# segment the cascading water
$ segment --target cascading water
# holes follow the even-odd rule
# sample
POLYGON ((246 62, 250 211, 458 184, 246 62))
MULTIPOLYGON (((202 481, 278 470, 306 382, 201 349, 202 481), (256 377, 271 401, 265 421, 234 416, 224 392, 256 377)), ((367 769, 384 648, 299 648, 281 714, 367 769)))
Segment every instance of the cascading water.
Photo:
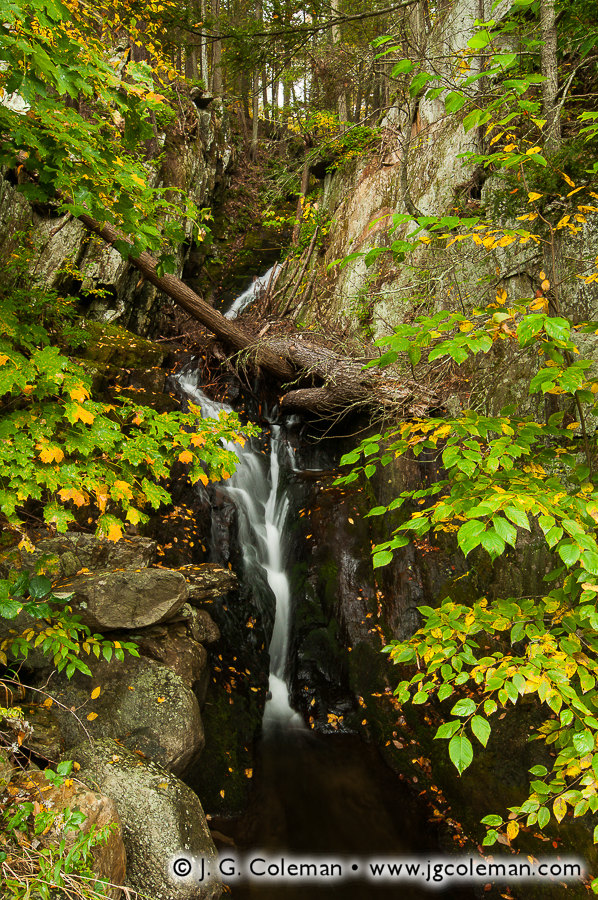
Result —
MULTIPOLYGON (((300 715, 290 706, 287 676, 290 636, 290 584, 286 571, 293 549, 283 540, 288 529, 289 508, 297 504, 298 494, 291 496, 286 485, 285 472, 315 473, 324 459, 320 451, 315 469, 298 466, 288 436, 289 420, 283 425, 270 424, 268 456, 254 443, 227 446, 239 457, 235 475, 217 487, 235 504, 245 579, 259 604, 264 582, 275 599, 275 617, 270 645, 269 694, 263 717, 264 739, 256 748, 250 803, 237 819, 214 820, 215 834, 226 835, 224 848, 229 854, 231 838, 242 852, 261 848, 259 852, 370 855, 406 853, 437 848, 436 838, 428 833, 427 812, 419 810, 401 782, 389 772, 374 748, 364 745, 357 736, 342 732, 317 734, 306 728, 300 715)), ((369 900, 373 897, 391 900, 397 896, 397 885, 372 885, 353 881, 339 885, 309 886, 309 897, 325 896, 326 900, 369 900)), ((232 891, 235 900, 303 900, 308 895, 304 886, 269 884, 266 879, 258 884, 234 883, 232 891)), ((189 369, 178 376, 179 387, 200 407, 205 417, 216 417, 231 407, 208 399, 200 388, 198 372, 189 369)), ((227 314, 231 318, 256 296, 255 282, 249 292, 237 299, 227 314)), ((401 885, 401 896, 408 900, 423 900, 430 895, 416 887, 401 885)), ((450 889, 452 900, 472 895, 450 889)), ((268 282, 271 272, 261 277, 260 285, 268 282)), ((330 556, 334 561, 336 548, 330 547, 330 556)), ((227 752, 226 771, 232 772, 227 752)))
MULTIPOLYGON (((275 618, 269 649, 270 658, 269 693, 264 713, 263 725, 265 732, 277 727, 302 727, 303 723, 300 715, 289 704, 289 690, 286 678, 288 656, 290 621, 290 587, 284 564, 283 534, 290 500, 280 484, 281 461, 285 459, 286 442, 282 440, 281 425, 271 425, 269 467, 264 466, 262 454, 249 444, 228 444, 227 449, 235 453, 238 459, 237 468, 231 479, 221 485, 221 489, 232 499, 238 511, 239 535, 247 578, 257 569, 264 575, 275 600, 275 618)), ((217 418, 221 411, 233 411, 230 406, 211 400, 201 391, 197 372, 189 368, 178 376, 179 387, 201 408, 203 417, 217 418)))
POLYGON ((249 305, 258 297, 263 288, 267 288, 271 281, 276 275, 280 267, 277 263, 262 275, 255 278, 250 286, 241 294, 237 297, 229 308, 224 314, 226 318, 231 319, 235 318, 249 305))

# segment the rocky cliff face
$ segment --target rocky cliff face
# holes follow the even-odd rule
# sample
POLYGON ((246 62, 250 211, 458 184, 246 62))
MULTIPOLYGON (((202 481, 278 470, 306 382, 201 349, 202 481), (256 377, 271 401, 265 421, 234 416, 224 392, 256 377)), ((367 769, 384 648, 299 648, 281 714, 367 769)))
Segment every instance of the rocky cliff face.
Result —
MULTIPOLYGON (((141 335, 154 337, 159 326, 159 312, 163 299, 156 288, 139 277, 139 273, 124 261, 119 253, 88 232, 80 222, 69 216, 56 217, 49 208, 32 205, 19 193, 12 178, 0 178, 0 258, 7 258, 25 234, 33 247, 31 273, 50 287, 80 296, 82 310, 91 318, 108 323, 115 322, 141 335)), ((158 156, 146 162, 152 185, 177 188, 188 194, 199 208, 209 207, 229 168, 233 157, 231 138, 221 105, 214 101, 208 109, 199 109, 188 99, 183 112, 169 130, 159 136, 160 150, 158 156)), ((189 239, 176 250, 176 274, 180 275, 191 247, 191 222, 185 222, 185 229, 189 239)))

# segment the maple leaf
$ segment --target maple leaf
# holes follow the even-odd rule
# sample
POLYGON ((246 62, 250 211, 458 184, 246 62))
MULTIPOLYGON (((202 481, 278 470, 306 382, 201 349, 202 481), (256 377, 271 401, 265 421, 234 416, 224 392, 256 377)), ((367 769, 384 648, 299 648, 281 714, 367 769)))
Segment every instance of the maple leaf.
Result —
POLYGON ((122 529, 120 525, 113 521, 110 525, 106 534, 107 539, 114 542, 118 542, 122 537, 122 529))
POLYGON ((42 462, 49 463, 54 462, 60 463, 64 458, 64 453, 60 447, 53 446, 49 446, 42 449, 40 453, 40 458, 42 462))
POLYGON ((85 495, 79 490, 75 488, 64 488, 59 491, 59 496, 64 501, 72 500, 78 508, 79 507, 85 504, 86 500, 85 495))
POLYGON ((76 408, 74 415, 74 421, 80 420, 85 424, 92 424, 95 418, 94 414, 84 409, 82 406, 78 405, 76 408))
POLYGON ((88 390, 83 385, 79 385, 69 391, 70 398, 81 403, 88 399, 90 395, 88 390))
POLYGON ((180 462, 185 463, 190 463, 193 459, 193 454, 189 450, 185 450, 180 453, 178 458, 180 462))

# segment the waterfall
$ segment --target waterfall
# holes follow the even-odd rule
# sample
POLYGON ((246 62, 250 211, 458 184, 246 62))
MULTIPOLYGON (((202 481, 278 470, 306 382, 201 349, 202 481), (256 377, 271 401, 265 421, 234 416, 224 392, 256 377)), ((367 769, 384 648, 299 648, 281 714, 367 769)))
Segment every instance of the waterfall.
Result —
MULTIPOLYGON (((243 447, 239 444, 227 444, 227 449, 234 452, 238 459, 236 470, 230 479, 219 486, 233 500, 238 512, 239 538, 242 549, 246 577, 250 578, 256 566, 265 577, 275 600, 275 619, 270 645, 269 695, 264 712, 263 727, 266 732, 276 727, 303 727, 303 722, 300 715, 290 707, 288 686, 286 678, 290 630, 290 586, 285 568, 283 537, 289 506, 288 494, 280 485, 281 462, 293 467, 294 457, 283 437, 280 425, 272 424, 270 430, 269 466, 264 465, 263 455, 248 443, 243 447)), ((203 417, 217 418, 221 410, 232 412, 231 407, 207 398, 199 387, 198 373, 188 369, 178 376, 178 385, 201 409, 203 417)))
POLYGON ((266 288, 280 267, 277 262, 266 272, 263 275, 255 277, 250 286, 241 294, 236 298, 230 307, 224 314, 227 319, 235 319, 252 301, 258 297, 263 288, 266 288))

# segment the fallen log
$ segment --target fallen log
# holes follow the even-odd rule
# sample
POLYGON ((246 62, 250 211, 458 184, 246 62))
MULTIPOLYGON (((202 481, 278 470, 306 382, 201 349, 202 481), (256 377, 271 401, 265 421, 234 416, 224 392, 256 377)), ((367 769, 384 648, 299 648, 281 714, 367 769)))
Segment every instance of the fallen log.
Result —
MULTIPOLYGON (((214 309, 178 278, 170 274, 158 275, 158 261, 146 251, 136 256, 129 256, 129 261, 153 284, 227 345, 238 352, 245 352, 252 362, 272 375, 283 384, 309 382, 309 386, 300 386, 284 393, 281 402, 281 411, 299 410, 327 417, 345 415, 349 410, 382 407, 409 416, 422 416, 439 402, 434 394, 411 380, 396 379, 375 369, 363 370, 366 359, 358 359, 336 353, 327 347, 294 336, 284 339, 255 341, 240 327, 214 309)), ((120 242, 132 243, 114 227, 83 214, 78 217, 85 227, 111 245, 120 242)))
MULTIPOLYGON (((158 262, 152 255, 145 251, 137 256, 130 255, 128 261, 141 272, 145 278, 166 294, 176 303, 228 345, 237 351, 246 351, 257 365, 268 371, 281 381, 287 381, 295 378, 296 374, 294 370, 285 359, 277 355, 264 343, 257 344, 240 328, 199 297, 196 293, 175 276, 169 274, 157 275, 158 262)), ((103 224, 83 213, 79 218, 86 228, 110 244, 126 242, 132 245, 131 241, 126 238, 110 224, 103 224)))
POLYGON ((270 341, 269 345, 272 350, 285 356, 302 374, 303 381, 308 377, 323 383, 308 387, 302 387, 289 391, 281 398, 281 411, 301 410, 328 416, 338 415, 361 408, 382 408, 412 417, 423 417, 431 408, 439 405, 437 395, 410 379, 396 378, 375 368, 363 370, 364 365, 370 360, 341 355, 326 347, 296 336, 287 340, 270 341))

